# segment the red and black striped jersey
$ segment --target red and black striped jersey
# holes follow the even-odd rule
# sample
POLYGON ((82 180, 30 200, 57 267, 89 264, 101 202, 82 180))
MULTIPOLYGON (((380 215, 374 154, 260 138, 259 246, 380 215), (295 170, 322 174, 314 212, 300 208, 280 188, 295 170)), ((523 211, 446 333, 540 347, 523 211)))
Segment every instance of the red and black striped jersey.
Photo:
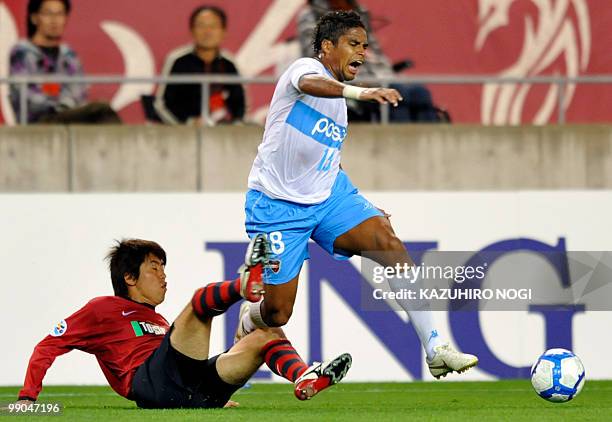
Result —
POLYGON ((42 388, 43 378, 56 357, 75 349, 95 355, 100 366, 111 387, 120 395, 129 398, 132 379, 137 369, 160 344, 169 327, 168 321, 151 306, 116 296, 106 296, 92 299, 82 308, 56 325, 48 336, 36 345, 29 362, 23 388, 19 394, 19 398, 28 398, 36 400, 42 388))

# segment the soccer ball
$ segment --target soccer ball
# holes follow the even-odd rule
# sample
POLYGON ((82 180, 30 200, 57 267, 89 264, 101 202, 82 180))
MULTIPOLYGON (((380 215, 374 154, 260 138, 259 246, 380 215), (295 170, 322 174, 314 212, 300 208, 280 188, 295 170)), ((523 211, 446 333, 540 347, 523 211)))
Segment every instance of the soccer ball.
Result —
POLYGON ((579 394, 583 387, 585 382, 585 371, 582 363, 578 357, 570 351, 564 349, 556 348, 548 350, 538 358, 537 362, 532 366, 531 373, 531 382, 533 387, 538 395, 548 401, 557 403, 570 401, 579 394))

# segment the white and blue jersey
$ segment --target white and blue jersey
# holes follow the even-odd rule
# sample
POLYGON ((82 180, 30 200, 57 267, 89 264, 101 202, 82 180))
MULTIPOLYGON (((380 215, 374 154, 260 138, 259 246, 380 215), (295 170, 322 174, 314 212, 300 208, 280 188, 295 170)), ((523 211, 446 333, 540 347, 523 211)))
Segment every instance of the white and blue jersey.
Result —
POLYGON ((340 260, 351 255, 334 248, 335 239, 367 219, 383 215, 357 191, 343 171, 339 169, 342 147, 347 134, 347 110, 344 98, 324 98, 311 96, 301 92, 298 85, 301 77, 308 74, 317 74, 332 79, 331 75, 319 60, 303 58, 293 63, 281 77, 276 87, 266 123, 264 136, 249 176, 247 196, 245 206, 247 234, 252 237, 258 233, 267 233, 272 251, 271 267, 266 273, 265 282, 269 284, 282 284, 288 282, 298 275, 304 260, 308 258, 308 240, 312 239, 328 252, 340 260))
POLYGON ((320 61, 310 58, 303 58, 294 62, 280 78, 277 84, 267 117, 264 135, 248 179, 248 187, 264 193, 272 198, 305 204, 314 204, 322 202, 329 197, 339 169, 341 148, 347 133, 347 110, 344 98, 324 98, 307 95, 300 91, 298 85, 301 77, 308 74, 316 74, 331 78, 330 74, 320 61))

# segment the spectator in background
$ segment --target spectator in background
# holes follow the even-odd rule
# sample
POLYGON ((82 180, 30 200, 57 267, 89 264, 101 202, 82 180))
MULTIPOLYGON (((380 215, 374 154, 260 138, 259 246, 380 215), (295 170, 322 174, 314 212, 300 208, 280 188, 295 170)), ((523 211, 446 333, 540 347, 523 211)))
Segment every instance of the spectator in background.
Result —
MULTIPOLYGON (((81 63, 76 53, 66 44, 62 42, 64 31, 71 8, 70 0, 32 0, 28 1, 27 20, 28 39, 19 41, 10 54, 10 76, 31 75, 52 75, 81 76, 83 72, 81 63)), ((32 123, 120 123, 118 115, 105 103, 86 103, 87 89, 85 85, 76 83, 62 83, 48 82, 28 85, 27 106, 27 122, 32 123)), ((11 85, 10 93, 11 103, 16 114, 20 115, 20 85, 11 85)))
MULTIPOLYGON (((194 44, 176 49, 168 55, 162 71, 163 76, 182 74, 223 74, 238 75, 237 69, 220 47, 225 35, 227 24, 227 17, 223 10, 214 6, 200 6, 193 11, 189 19, 189 25, 194 44)), ((183 123, 191 121, 200 122, 201 108, 201 86, 197 84, 162 84, 158 89, 155 102, 155 108, 164 122, 172 124, 183 123)), ((239 84, 212 84, 210 89, 209 106, 211 124, 223 122, 235 122, 243 119, 245 111, 245 97, 243 87, 239 84)))
MULTIPOLYGON (((360 68, 356 81, 359 85, 359 77, 372 77, 376 78, 391 77, 396 73, 412 66, 412 62, 407 59, 392 65, 390 61, 383 51, 371 27, 370 14, 354 0, 308 0, 308 4, 298 16, 298 33, 302 55, 306 57, 312 57, 314 52, 312 43, 315 28, 318 21, 327 11, 334 10, 354 11, 358 13, 367 30, 368 38, 367 60, 360 68)), ((390 87, 398 90, 404 99, 398 106, 390 108, 390 121, 395 122, 411 122, 420 121, 429 122, 444 121, 448 114, 434 106, 430 92, 426 87, 419 85, 411 85, 391 84, 390 87)), ((380 114, 378 104, 347 100, 349 121, 380 121, 380 114)))

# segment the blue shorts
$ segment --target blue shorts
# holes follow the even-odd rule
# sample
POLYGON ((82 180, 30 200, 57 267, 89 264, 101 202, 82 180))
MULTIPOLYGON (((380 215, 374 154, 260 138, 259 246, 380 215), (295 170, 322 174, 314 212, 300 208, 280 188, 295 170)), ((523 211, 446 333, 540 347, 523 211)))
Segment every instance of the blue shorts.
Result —
POLYGON ((320 204, 302 204, 271 198, 259 191, 251 190, 247 192, 245 205, 246 219, 246 230, 250 238, 259 233, 266 233, 270 242, 272 251, 271 266, 266 272, 265 283, 270 284, 282 284, 288 282, 298 275, 304 261, 309 258, 308 249, 308 242, 311 238, 325 250, 337 259, 348 259, 352 254, 334 249, 335 239, 373 216, 382 216, 382 213, 360 194, 343 171, 340 171, 333 186, 330 197, 320 204))

